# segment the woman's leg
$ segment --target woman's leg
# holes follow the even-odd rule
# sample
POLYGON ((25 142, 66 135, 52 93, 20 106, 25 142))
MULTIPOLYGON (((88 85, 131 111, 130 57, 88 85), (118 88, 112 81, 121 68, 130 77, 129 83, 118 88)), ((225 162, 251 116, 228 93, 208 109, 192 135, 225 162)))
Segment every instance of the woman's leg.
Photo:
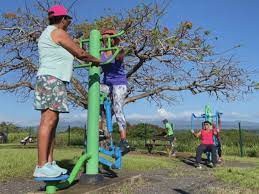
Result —
POLYGON ((38 166, 42 166, 46 163, 48 162, 48 158, 49 152, 51 146, 50 145, 51 142, 53 129, 56 127, 58 119, 58 112, 53 111, 49 109, 45 110, 44 109, 41 113, 41 119, 38 134, 38 166))
POLYGON ((117 122, 119 126, 120 136, 122 140, 125 139, 126 139, 126 120, 124 115, 123 108, 125 102, 125 98, 127 93, 127 86, 125 85, 114 85, 113 88, 112 92, 113 102, 113 109, 117 122))
POLYGON ((34 106, 36 110, 41 110, 41 117, 40 124, 38 132, 38 165, 35 169, 33 176, 38 177, 56 177, 61 174, 61 170, 55 170, 52 164, 48 163, 53 161, 53 153, 54 145, 55 133, 59 118, 59 112, 68 112, 67 100, 66 83, 60 80, 53 76, 48 75, 38 76, 37 79, 35 89, 35 95, 34 106))
POLYGON ((59 121, 59 115, 58 115, 56 123, 53 129, 51 134, 50 145, 48 152, 48 162, 52 162, 54 160, 53 157, 54 148, 55 142, 56 129, 59 121))
POLYGON ((197 148, 196 153, 196 161, 199 165, 201 163, 202 155, 203 152, 207 149, 205 145, 200 144, 197 148))
POLYGON ((214 165, 217 164, 217 159, 216 146, 215 145, 211 145, 211 149, 210 147, 212 154, 212 162, 214 165))
POLYGON ((220 159, 222 158, 222 154, 221 143, 219 139, 217 148, 218 150, 218 155, 220 159))

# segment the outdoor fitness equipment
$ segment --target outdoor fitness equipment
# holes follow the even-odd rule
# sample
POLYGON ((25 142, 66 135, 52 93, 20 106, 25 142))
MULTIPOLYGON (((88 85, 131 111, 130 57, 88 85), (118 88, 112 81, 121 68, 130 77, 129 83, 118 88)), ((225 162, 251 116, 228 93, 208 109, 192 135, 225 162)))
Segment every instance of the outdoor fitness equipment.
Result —
MULTIPOLYGON (((81 167, 85 167, 85 171, 80 177, 79 182, 82 184, 97 183, 103 180, 103 176, 98 173, 98 168, 99 162, 102 164, 112 168, 121 168, 121 153, 120 149, 114 146, 112 140, 108 149, 103 148, 99 148, 99 126, 100 104, 100 83, 100 66, 97 66, 91 63, 87 64, 81 64, 74 67, 75 68, 87 68, 89 72, 88 104, 87 131, 87 144, 83 153, 72 170, 71 174, 66 176, 62 176, 55 178, 36 178, 35 181, 44 181, 46 184, 46 193, 51 194, 56 192, 56 190, 63 189, 69 187, 76 179, 81 167), (113 163, 103 158, 99 157, 99 151, 104 154, 115 158, 115 162, 113 163)), ((122 31, 117 34, 106 37, 107 41, 107 47, 102 49, 101 45, 102 37, 100 31, 96 30, 91 30, 89 39, 80 39, 80 47, 82 48, 84 44, 88 44, 89 48, 89 53, 96 58, 100 58, 101 51, 115 51, 112 57, 104 63, 99 64, 104 65, 110 63, 118 55, 121 50, 118 46, 112 46, 111 40, 116 37, 123 35, 125 31, 122 31)), ((110 133, 112 133, 111 114, 111 104, 109 104, 109 98, 105 97, 103 102, 104 102, 106 109, 106 113, 107 127, 110 133)))
MULTIPOLYGON (((191 118, 191 130, 194 130, 194 123, 195 119, 202 119, 204 121, 208 121, 212 123, 212 124, 214 123, 217 125, 214 127, 219 128, 221 128, 221 116, 224 114, 217 111, 216 112, 213 116, 211 108, 209 105, 206 105, 205 108, 205 113, 200 116, 196 116, 193 112, 191 118)), ((212 152, 206 152, 207 157, 208 161, 211 161, 212 156, 211 153, 212 152)), ((218 141, 216 137, 214 136, 213 135, 213 139, 216 146, 218 145, 218 141)), ((202 123, 203 125, 203 122, 202 123)))
POLYGON ((99 147, 99 152, 107 156, 114 158, 114 162, 112 162, 103 157, 99 157, 99 163, 112 169, 120 169, 122 164, 122 152, 120 148, 115 146, 113 142, 112 135, 113 130, 112 123, 112 110, 111 106, 112 104, 110 99, 108 96, 108 94, 101 92, 101 103, 99 104, 102 104, 104 108, 106 120, 106 124, 109 140, 107 145, 103 147, 99 147))
POLYGON ((217 111, 216 112, 213 116, 211 108, 209 105, 206 105, 205 108, 205 113, 203 114, 200 115, 202 116, 197 116, 193 113, 192 112, 191 121, 191 130, 194 130, 194 120, 197 119, 201 119, 205 121, 208 121, 212 123, 216 123, 216 128, 222 127, 220 126, 221 124, 221 117, 223 113, 221 113, 217 111))

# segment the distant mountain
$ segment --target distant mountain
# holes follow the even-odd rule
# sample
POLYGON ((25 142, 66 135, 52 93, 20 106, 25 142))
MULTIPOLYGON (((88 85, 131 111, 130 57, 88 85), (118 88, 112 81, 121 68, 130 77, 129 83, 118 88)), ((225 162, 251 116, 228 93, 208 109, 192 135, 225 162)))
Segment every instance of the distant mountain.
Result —
MULTIPOLYGON (((86 125, 86 121, 81 120, 75 121, 60 120, 60 121, 57 128, 58 131, 63 131, 67 129, 70 124, 70 127, 83 127, 86 125)), ((169 122, 173 122, 176 130, 186 130, 191 129, 191 123, 190 121, 182 120, 169 120, 169 122)), ((259 130, 259 124, 258 122, 240 121, 241 123, 241 128, 247 130, 259 130)), ((239 121, 222 121, 222 128, 225 129, 238 129, 238 125, 239 121)), ((126 121, 129 122, 131 124, 137 124, 143 122, 149 123, 155 125, 159 125, 157 126, 163 127, 161 120, 153 120, 141 121, 137 120, 133 119, 135 120, 130 120, 126 121)), ((201 121, 195 121, 194 124, 194 129, 200 129, 201 127, 201 121)), ((33 127, 34 129, 39 128, 37 127, 33 127)))
POLYGON ((62 131, 67 130, 68 126, 73 127, 80 127, 84 128, 86 124, 86 121, 80 120, 76 121, 71 121, 73 122, 69 121, 60 121, 58 125, 57 130, 62 131))
MULTIPOLYGON (((241 121, 222 121, 222 128, 225 129, 238 129, 239 122, 241 123, 241 128, 247 130, 259 130, 259 123, 257 122, 241 121)), ((170 120, 168 121, 174 123, 176 131, 177 130, 182 130, 191 129, 191 121, 181 120, 170 120)), ((161 127, 163 127, 161 120, 151 120, 149 121, 145 121, 148 123, 160 126, 161 127)), ((194 129, 200 129, 201 127, 201 122, 203 121, 198 121, 196 120, 193 125, 194 129)), ((129 120, 128 122, 132 124, 136 124, 141 122, 134 120, 133 120, 129 120)))

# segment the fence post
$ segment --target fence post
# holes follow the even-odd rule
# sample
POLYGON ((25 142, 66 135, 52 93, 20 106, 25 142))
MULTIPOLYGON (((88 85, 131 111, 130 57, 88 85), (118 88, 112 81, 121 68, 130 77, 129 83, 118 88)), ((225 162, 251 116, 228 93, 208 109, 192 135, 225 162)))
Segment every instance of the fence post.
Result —
POLYGON ((8 141, 9 137, 8 139, 9 133, 9 127, 7 127, 6 132, 6 142, 4 143, 8 143, 8 141))
POLYGON ((144 148, 146 146, 147 142, 147 132, 146 123, 144 123, 144 129, 145 135, 144 144, 145 142, 144 148))
POLYGON ((241 122, 239 122, 239 137, 240 151, 240 156, 243 157, 243 139, 242 135, 241 122))
POLYGON ((68 131, 67 129, 68 133, 68 146, 70 146, 70 142, 71 144, 70 139, 70 131, 71 133, 70 124, 68 127, 68 131))

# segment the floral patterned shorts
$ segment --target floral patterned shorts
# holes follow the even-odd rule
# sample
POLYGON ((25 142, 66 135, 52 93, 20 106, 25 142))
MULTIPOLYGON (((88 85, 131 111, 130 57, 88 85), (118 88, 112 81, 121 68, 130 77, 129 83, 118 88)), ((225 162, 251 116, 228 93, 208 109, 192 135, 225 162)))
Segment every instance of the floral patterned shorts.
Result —
POLYGON ((44 110, 49 109, 58 112, 69 112, 68 106, 67 103, 67 97, 66 82, 64 82, 53 76, 49 75, 42 75, 37 77, 35 88, 35 93, 34 106, 36 110, 44 110))

